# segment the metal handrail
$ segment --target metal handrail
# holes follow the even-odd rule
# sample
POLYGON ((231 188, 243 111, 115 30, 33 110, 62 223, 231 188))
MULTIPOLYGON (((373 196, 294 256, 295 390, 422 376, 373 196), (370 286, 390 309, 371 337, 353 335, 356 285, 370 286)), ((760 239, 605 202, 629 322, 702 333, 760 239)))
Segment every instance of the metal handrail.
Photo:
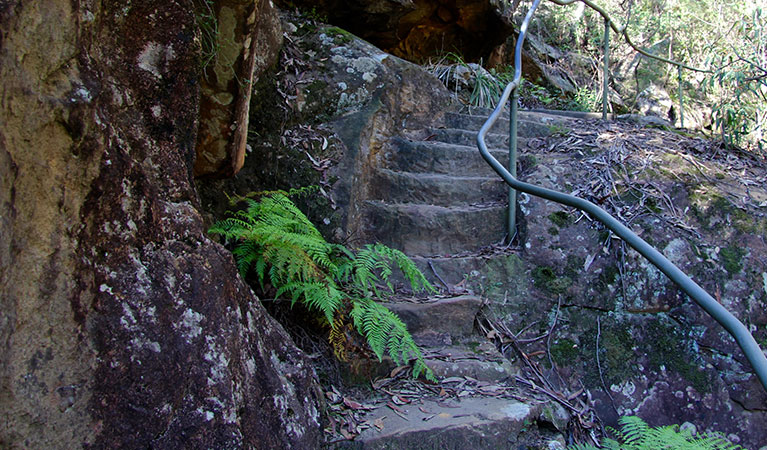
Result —
MULTIPOLYGON (((484 138, 501 115, 505 104, 518 87, 521 79, 521 52, 528 25, 541 0, 534 0, 522 24, 516 45, 514 78, 505 88, 498 104, 480 130, 476 140, 481 154, 486 161, 513 190, 517 190, 578 209, 601 221, 604 225, 647 259, 667 276, 731 334, 744 353, 763 387, 767 392, 767 358, 747 328, 733 315, 710 295, 658 251, 597 205, 584 199, 520 181, 490 154, 484 138)), ((510 129, 514 133, 510 135, 510 146, 516 151, 516 100, 511 104, 510 129)), ((510 211, 515 210, 516 206, 514 202, 510 206, 510 211)), ((515 173, 516 164, 514 160, 511 169, 515 173)), ((509 229, 509 240, 513 235, 513 229, 509 229)))

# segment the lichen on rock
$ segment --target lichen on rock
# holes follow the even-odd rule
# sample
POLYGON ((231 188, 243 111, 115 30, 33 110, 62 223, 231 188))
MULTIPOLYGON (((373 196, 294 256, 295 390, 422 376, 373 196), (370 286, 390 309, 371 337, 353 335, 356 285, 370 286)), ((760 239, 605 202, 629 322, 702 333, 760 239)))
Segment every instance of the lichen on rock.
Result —
POLYGON ((320 434, 314 372, 282 328, 272 320, 238 275, 231 255, 206 236, 192 177, 199 96, 194 14, 187 3, 151 1, 138 4, 53 1, 44 3, 10 2, 0 7, 2 106, 0 113, 0 230, 3 236, 0 257, 0 446, 8 448, 167 448, 316 447, 320 434), (287 409, 262 400, 278 396, 287 409), (272 353, 280 358, 280 367, 273 366, 272 353))

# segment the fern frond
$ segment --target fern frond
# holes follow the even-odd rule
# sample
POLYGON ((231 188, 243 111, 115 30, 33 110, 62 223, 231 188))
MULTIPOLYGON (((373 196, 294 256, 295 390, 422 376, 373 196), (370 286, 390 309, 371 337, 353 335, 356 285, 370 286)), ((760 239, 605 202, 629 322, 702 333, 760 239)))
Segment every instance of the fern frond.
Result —
POLYGON ((267 278, 277 290, 276 296, 288 296, 293 304, 299 300, 309 308, 321 312, 332 327, 330 340, 340 360, 344 357, 346 335, 333 318, 350 305, 354 326, 367 340, 379 360, 387 353, 397 364, 404 364, 414 359, 413 377, 424 373, 428 379, 434 380, 433 372, 425 365, 420 351, 398 317, 370 298, 372 294, 379 297, 378 284, 383 280, 391 290, 389 280, 395 263, 415 288, 433 289, 414 265, 403 253, 380 244, 367 246, 355 253, 343 246, 328 243, 304 214, 289 199, 289 195, 303 195, 311 191, 303 190, 281 191, 256 193, 230 199, 234 203, 244 202, 244 208, 230 214, 230 217, 215 224, 209 231, 221 235, 236 246, 233 252, 240 272, 244 275, 253 267, 262 287, 267 278))
POLYGON ((342 314, 341 316, 337 317, 335 321, 331 326, 328 339, 333 349, 334 354, 340 361, 348 362, 347 345, 348 343, 346 335, 346 330, 347 326, 345 318, 342 314))
POLYGON ((322 282, 311 282, 293 281, 285 284, 280 287, 275 296, 278 297, 286 293, 290 295, 293 304, 299 300, 306 304, 309 308, 318 310, 323 313, 329 324, 335 323, 333 317, 335 312, 339 309, 343 301, 343 295, 333 284, 329 284, 322 282))
POLYGON ((355 325, 360 333, 365 336, 373 351, 380 361, 386 352, 397 365, 407 364, 411 359, 415 359, 414 372, 415 378, 423 371, 427 379, 435 380, 433 372, 426 365, 419 349, 413 340, 406 327, 398 317, 384 306, 369 299, 355 300, 351 315, 355 325))
POLYGON ((236 262, 238 270, 243 277, 245 276, 250 266, 260 259, 260 253, 258 244, 252 241, 242 241, 232 252, 236 262))
POLYGON ((373 246, 373 250, 391 263, 392 261, 402 273, 414 291, 419 292, 423 291, 430 292, 435 292, 436 290, 428 281, 423 274, 415 265, 409 257, 399 250, 391 248, 379 243, 373 246))
POLYGON ((376 284, 380 279, 376 274, 377 263, 379 262, 379 256, 369 245, 364 248, 359 250, 353 260, 353 269, 352 280, 356 288, 365 296, 367 291, 373 292, 376 297, 381 297, 377 289, 376 284))
MULTIPOLYGON (((694 438, 689 431, 680 431, 678 425, 672 425, 652 428, 637 416, 628 416, 619 418, 620 430, 615 430, 608 427, 609 431, 616 436, 617 440, 605 439, 602 444, 603 448, 611 450, 736 450, 743 450, 740 446, 732 443, 720 436, 712 435, 694 438)), ((593 446, 580 444, 575 446, 568 447, 569 450, 592 450, 593 446)))
POLYGON ((636 416, 627 416, 619 418, 619 423, 621 426, 621 430, 616 433, 618 437, 627 444, 640 445, 644 445, 650 427, 640 418, 636 416))
POLYGON ((697 448, 702 448, 706 450, 744 450, 741 446, 733 443, 721 436, 715 435, 710 435, 702 437, 693 440, 694 443, 700 447, 697 448))

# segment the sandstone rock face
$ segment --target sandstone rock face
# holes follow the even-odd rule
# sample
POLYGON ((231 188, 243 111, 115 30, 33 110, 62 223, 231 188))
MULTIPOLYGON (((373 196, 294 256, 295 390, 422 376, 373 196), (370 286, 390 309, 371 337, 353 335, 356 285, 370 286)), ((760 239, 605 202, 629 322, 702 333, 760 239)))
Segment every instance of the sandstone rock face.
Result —
MULTIPOLYGON (((450 92, 434 77, 418 66, 391 55, 340 28, 314 23, 303 18, 288 15, 284 17, 285 41, 278 72, 271 74, 271 81, 254 87, 249 144, 253 150, 239 175, 230 180, 199 180, 203 205, 215 216, 221 216, 227 204, 224 194, 245 194, 252 191, 313 185, 322 185, 328 197, 328 207, 309 216, 329 235, 341 240, 351 235, 358 240, 366 231, 361 229, 360 209, 372 190, 374 168, 386 165, 385 156, 394 146, 393 136, 422 130, 426 123, 440 121, 450 100, 450 92), (272 104, 258 105, 256 100, 274 99, 272 104)), ((325 200, 318 195, 310 203, 317 204, 325 200)))
POLYGON ((281 45, 282 32, 276 11, 269 0, 248 1, 230 0, 197 6, 196 14, 215 24, 215 33, 208 29, 202 33, 203 49, 211 53, 203 55, 203 75, 201 84, 200 119, 197 147, 197 156, 194 167, 196 176, 231 176, 237 173, 244 163, 251 92, 253 83, 266 68, 273 63, 281 45))
POLYGON ((315 447, 320 434, 313 372, 282 329, 266 315, 254 295, 237 275, 230 254, 206 237, 192 180, 198 91, 194 17, 190 2, 73 2, 54 0, 43 2, 4 2, 0 8, 0 76, 3 80, 0 113, 0 406, 0 448, 162 448, 315 447))
POLYGON ((503 19, 513 9, 502 1, 480 0, 388 0, 381 1, 333 0, 290 2, 310 8, 327 17, 330 22, 352 32, 392 54, 413 61, 420 61, 449 52, 456 52, 469 61, 476 61, 484 57, 511 32, 510 21, 503 19))

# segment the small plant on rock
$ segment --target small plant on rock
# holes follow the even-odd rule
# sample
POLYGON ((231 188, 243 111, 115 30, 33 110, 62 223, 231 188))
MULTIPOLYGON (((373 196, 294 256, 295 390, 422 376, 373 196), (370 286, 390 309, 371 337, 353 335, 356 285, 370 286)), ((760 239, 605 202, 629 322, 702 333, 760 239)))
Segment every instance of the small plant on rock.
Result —
POLYGON ((253 268, 262 288, 268 281, 276 290, 276 298, 285 295, 291 298, 293 304, 298 300, 311 309, 321 312, 331 328, 330 340, 338 357, 344 360, 345 352, 344 330, 348 316, 352 319, 355 328, 366 340, 380 362, 386 353, 397 364, 406 364, 414 358, 413 377, 418 377, 422 372, 429 380, 434 380, 434 375, 424 362, 421 352, 400 319, 376 300, 385 298, 393 289, 390 279, 394 266, 399 269, 415 291, 433 291, 434 289, 408 257, 401 252, 381 244, 368 245, 354 252, 343 245, 328 243, 315 227, 290 199, 289 195, 308 193, 307 189, 253 194, 256 198, 236 198, 233 202, 244 201, 247 208, 232 213, 231 217, 215 224, 208 232, 223 236, 235 246, 233 253, 243 276, 253 268))
MULTIPOLYGON (((695 437, 690 430, 680 430, 678 425, 659 427, 651 427, 640 418, 635 416, 629 416, 618 419, 622 430, 609 429, 615 435, 617 440, 605 439, 601 448, 611 450, 742 450, 741 446, 733 444, 724 438, 716 435, 710 435, 695 437)), ((599 450, 593 445, 578 444, 567 448, 570 450, 599 450)))

